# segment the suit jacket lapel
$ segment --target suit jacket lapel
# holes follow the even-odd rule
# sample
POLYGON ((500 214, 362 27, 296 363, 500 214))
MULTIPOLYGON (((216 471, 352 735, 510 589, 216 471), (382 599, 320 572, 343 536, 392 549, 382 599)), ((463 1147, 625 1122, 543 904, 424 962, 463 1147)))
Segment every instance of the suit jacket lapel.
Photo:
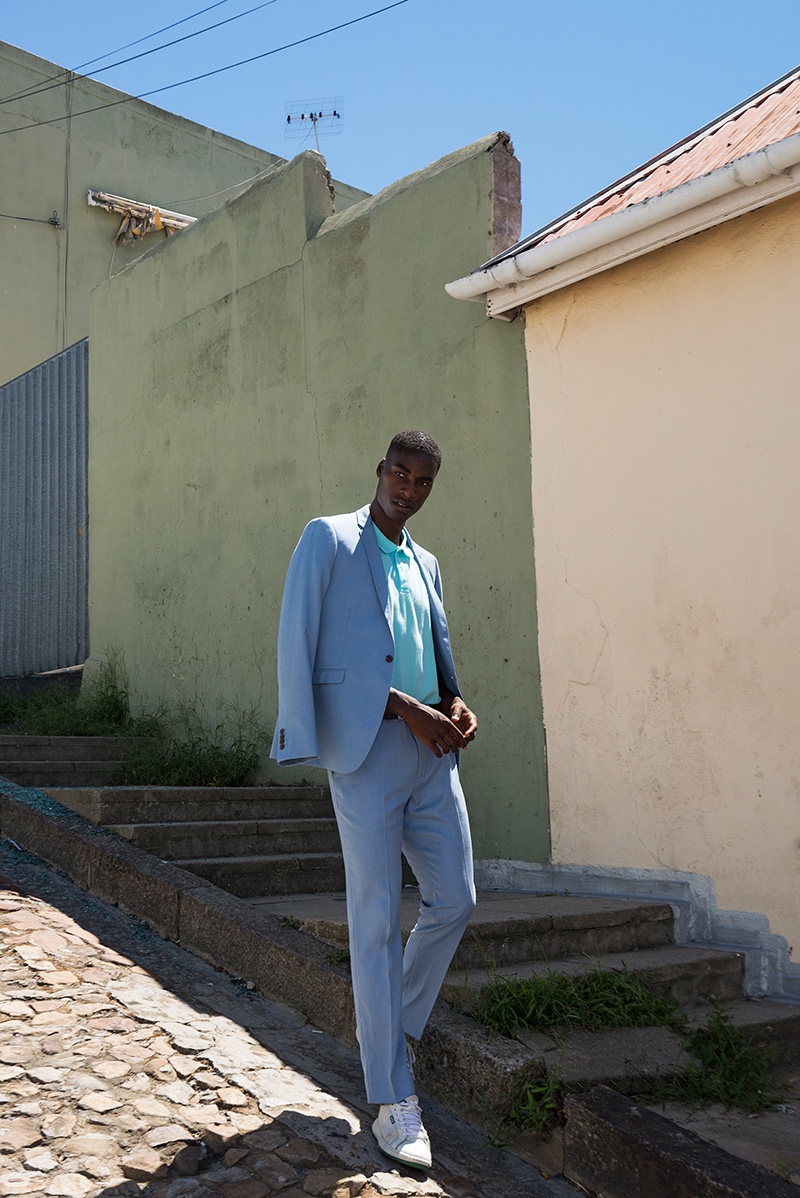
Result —
POLYGON ((372 529, 372 522, 369 512, 369 506, 361 509, 356 513, 361 535, 361 542, 364 547, 375 588, 388 625, 391 629, 391 614, 387 579, 376 537, 372 529))
POLYGON ((452 661, 452 651, 450 645, 447 621, 443 605, 436 591, 429 573, 417 552, 413 541, 406 531, 409 546, 418 564, 422 576, 425 582, 429 597, 432 629, 437 656, 440 661, 452 661))
POLYGON ((432 622, 441 626, 447 624, 443 606, 436 591, 431 577, 423 561, 417 552, 416 546, 406 530, 408 545, 416 561, 428 591, 431 607, 432 622))

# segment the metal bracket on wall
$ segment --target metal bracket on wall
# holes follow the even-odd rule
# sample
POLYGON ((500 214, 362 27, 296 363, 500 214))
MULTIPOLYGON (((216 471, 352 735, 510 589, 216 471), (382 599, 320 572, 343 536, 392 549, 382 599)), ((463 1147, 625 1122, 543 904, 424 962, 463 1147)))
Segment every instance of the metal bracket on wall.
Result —
POLYGON ((162 231, 168 236, 187 227, 196 222, 197 218, 171 211, 146 203, 100 191, 89 190, 87 196, 89 206, 97 206, 107 211, 119 214, 122 218, 114 240, 118 244, 129 245, 140 240, 149 232, 162 231))

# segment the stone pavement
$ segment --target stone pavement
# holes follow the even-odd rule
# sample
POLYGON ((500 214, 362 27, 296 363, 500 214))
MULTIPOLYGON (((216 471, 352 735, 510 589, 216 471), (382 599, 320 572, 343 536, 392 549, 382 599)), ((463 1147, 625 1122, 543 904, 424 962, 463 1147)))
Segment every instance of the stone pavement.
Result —
POLYGON ((395 1167, 377 1152, 369 1128, 375 1112, 363 1102, 359 1064, 352 1053, 290 1010, 248 992, 245 986, 162 939, 141 923, 79 890, 60 875, 7 843, 0 845, 0 1196, 23 1194, 63 1195, 69 1198, 217 1198, 309 1198, 378 1198, 384 1194, 449 1198, 566 1198, 577 1191, 562 1180, 546 1179, 527 1164, 494 1147, 435 1103, 425 1105, 436 1165, 429 1176, 395 1167))

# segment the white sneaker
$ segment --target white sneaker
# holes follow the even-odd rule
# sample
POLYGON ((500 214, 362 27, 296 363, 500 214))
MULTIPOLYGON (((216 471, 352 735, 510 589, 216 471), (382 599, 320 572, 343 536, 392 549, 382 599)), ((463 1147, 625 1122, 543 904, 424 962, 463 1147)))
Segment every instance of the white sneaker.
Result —
POLYGON ((429 1138, 423 1123, 418 1098, 414 1093, 401 1102, 381 1105, 377 1119, 373 1122, 373 1132, 380 1148, 387 1156, 404 1164, 419 1168, 430 1168, 432 1163, 429 1138))

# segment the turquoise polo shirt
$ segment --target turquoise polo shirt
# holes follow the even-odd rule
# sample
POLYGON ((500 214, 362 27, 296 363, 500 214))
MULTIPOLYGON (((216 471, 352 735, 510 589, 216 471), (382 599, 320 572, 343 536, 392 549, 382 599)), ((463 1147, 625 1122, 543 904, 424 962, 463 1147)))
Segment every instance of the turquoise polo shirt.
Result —
POLYGON ((399 546, 387 538, 373 522, 373 526, 380 551, 388 585, 392 628, 395 647, 392 687, 428 705, 438 704, 440 698, 430 611, 429 594, 419 565, 408 545, 408 539, 404 530, 399 546))

